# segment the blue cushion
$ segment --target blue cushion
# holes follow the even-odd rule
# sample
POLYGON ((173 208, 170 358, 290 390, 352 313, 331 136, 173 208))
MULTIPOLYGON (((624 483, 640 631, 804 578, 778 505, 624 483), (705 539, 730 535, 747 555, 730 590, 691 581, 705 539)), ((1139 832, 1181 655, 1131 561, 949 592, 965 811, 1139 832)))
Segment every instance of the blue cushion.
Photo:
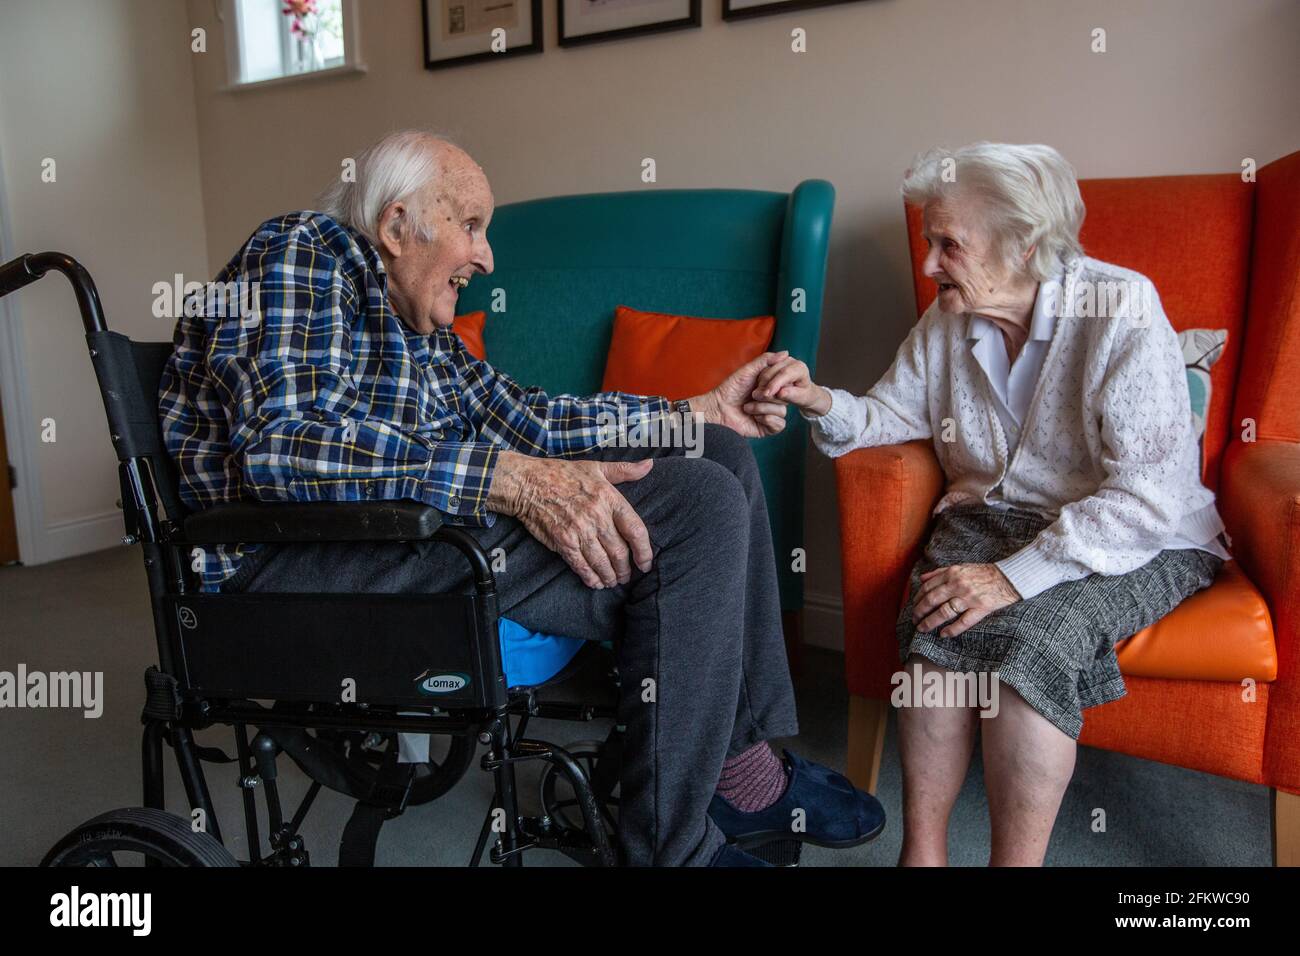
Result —
POLYGON ((572 659, 584 643, 581 639, 530 632, 526 627, 505 618, 499 618, 499 638, 504 672, 508 687, 534 686, 545 682, 561 671, 572 659))

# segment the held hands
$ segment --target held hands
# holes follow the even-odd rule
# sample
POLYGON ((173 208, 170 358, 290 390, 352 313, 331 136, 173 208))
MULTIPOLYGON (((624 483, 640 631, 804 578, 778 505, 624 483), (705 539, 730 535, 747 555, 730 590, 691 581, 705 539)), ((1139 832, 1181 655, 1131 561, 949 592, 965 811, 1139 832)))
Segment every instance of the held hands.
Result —
POLYGON ((784 429, 786 409, 782 401, 757 400, 754 390, 759 378, 778 363, 788 359, 788 352, 768 353, 763 354, 739 368, 713 390, 689 400, 693 411, 702 415, 706 423, 725 425, 746 438, 760 438, 779 433, 784 429))
POLYGON ((648 533, 640 517, 614 485, 642 478, 651 470, 653 459, 628 462, 571 461, 560 459, 538 459, 510 451, 499 456, 487 500, 488 509, 516 517, 533 537, 561 556, 588 588, 599 589, 629 582, 632 560, 643 573, 650 569, 653 556, 648 533))
MULTIPOLYGON (((647 529, 638 514, 613 485, 642 478, 651 470, 653 459, 630 462, 576 461, 534 458, 515 452, 501 452, 487 497, 488 510, 516 517, 533 536, 562 557, 587 586, 596 589, 628 583, 633 561, 642 572, 650 570, 653 555, 647 529)), ((775 398, 762 398, 757 392, 762 382, 771 381, 774 370, 794 364, 808 373, 805 365, 789 357, 788 352, 766 353, 740 367, 710 392, 689 399, 690 408, 707 423, 725 425, 746 438, 761 438, 783 431, 787 404, 796 404, 785 393, 775 398)))
POLYGON ((826 414, 831 409, 831 397, 828 391, 812 381, 806 363, 780 352, 784 357, 765 368, 757 378, 752 394, 755 404, 777 402, 796 406, 810 415, 817 416, 826 414))
POLYGON ((1019 593, 994 563, 981 564, 960 564, 937 568, 921 574, 921 582, 913 601, 912 621, 919 631, 929 632, 948 622, 939 632, 940 637, 955 637, 995 611, 1022 599, 1019 593))

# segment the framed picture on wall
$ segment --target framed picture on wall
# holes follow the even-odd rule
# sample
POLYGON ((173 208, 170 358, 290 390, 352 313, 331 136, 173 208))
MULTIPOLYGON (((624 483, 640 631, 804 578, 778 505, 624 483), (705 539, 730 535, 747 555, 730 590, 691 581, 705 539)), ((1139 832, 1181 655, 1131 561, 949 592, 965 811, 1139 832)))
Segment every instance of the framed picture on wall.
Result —
POLYGON ((859 2, 859 0, 723 0, 723 20, 734 20, 766 15, 805 10, 819 7, 851 2, 859 2))
POLYGON ((541 0, 422 0, 425 68, 434 69, 542 51, 541 0))
POLYGON ((701 26, 701 0, 557 0, 559 45, 568 46, 701 26))

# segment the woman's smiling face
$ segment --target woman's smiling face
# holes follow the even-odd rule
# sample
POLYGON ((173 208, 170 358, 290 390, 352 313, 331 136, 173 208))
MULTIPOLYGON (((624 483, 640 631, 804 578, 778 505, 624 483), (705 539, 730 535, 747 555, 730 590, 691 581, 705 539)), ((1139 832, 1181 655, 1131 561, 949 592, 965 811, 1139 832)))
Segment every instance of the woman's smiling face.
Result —
POLYGON ((948 313, 996 311, 1006 307, 1021 276, 1005 262, 994 245, 981 201, 957 191, 924 205, 922 233, 929 247, 923 266, 923 274, 939 283, 939 308, 948 313))

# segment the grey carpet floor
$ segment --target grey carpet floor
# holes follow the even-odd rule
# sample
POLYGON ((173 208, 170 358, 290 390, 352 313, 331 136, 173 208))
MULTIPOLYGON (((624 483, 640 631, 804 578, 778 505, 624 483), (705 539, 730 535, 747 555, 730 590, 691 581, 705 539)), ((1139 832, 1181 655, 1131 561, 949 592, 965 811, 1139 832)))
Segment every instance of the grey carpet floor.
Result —
MULTIPOLYGON (((140 803, 139 742, 143 669, 156 658, 139 549, 125 547, 37 567, 0 567, 0 670, 14 672, 21 661, 32 671, 103 671, 105 708, 97 720, 66 710, 0 709, 0 865, 35 865, 52 843, 73 826, 108 809, 140 803)), ((1083 747, 1059 816, 1047 858, 1048 865, 1109 866, 1185 865, 1200 866, 1269 865, 1268 793, 1265 788, 1083 747), (1105 811, 1105 832, 1093 832, 1095 810, 1105 811)), ((461 865, 468 860, 490 795, 489 776, 474 768, 450 794, 431 804, 413 808, 383 828, 376 861, 382 865, 461 865)), ((808 758, 843 769, 846 703, 840 654, 809 648, 797 684, 802 734, 784 743, 808 758)), ((844 852, 807 848, 804 866, 892 866, 900 847, 900 774, 895 735, 890 728, 878 792, 891 821, 884 834, 871 844, 844 852)), ((978 752, 952 818, 951 863, 982 866, 989 852, 988 817, 978 752)), ((350 802, 324 790, 303 831, 314 865, 333 865, 350 802)), ((245 855, 241 808, 232 765, 209 767, 209 782, 229 846, 237 856, 245 855)), ((537 721, 531 734, 562 743, 599 736, 601 728, 537 721)), ((280 783, 288 802, 306 791, 306 778, 284 760, 280 783)), ((167 750, 169 809, 183 810, 179 781, 167 750)), ((214 727, 200 735, 200 741, 233 749, 229 732, 214 727)), ((572 865, 561 855, 539 851, 528 858, 531 864, 572 865)), ((524 776, 524 800, 533 801, 534 779, 524 776)))

